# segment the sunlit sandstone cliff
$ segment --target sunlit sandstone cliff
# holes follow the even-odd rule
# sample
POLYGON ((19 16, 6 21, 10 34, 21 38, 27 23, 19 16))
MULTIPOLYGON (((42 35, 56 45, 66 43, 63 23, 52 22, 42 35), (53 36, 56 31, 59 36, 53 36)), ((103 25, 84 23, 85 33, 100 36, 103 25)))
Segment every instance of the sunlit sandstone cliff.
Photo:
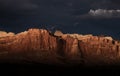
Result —
POLYGON ((89 35, 71 34, 63 34, 62 32, 58 31, 57 31, 53 34, 52 34, 48 31, 44 29, 29 29, 28 31, 22 32, 15 35, 14 33, 10 33, 0 32, 0 62, 17 63, 39 63, 65 65, 77 65, 75 64, 84 65, 111 65, 118 64, 119 66, 120 58, 120 45, 119 41, 115 40, 114 40, 110 37, 104 37, 89 35))

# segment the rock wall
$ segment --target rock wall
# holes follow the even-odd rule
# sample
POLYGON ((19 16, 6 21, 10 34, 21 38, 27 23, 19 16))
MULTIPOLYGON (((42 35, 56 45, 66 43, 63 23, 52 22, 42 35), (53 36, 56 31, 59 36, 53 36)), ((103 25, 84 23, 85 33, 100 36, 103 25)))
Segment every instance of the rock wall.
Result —
MULTIPOLYGON (((52 64, 73 65, 79 64, 80 65, 111 65, 118 64, 119 66, 120 58, 120 42, 116 40, 114 40, 110 37, 104 37, 89 35, 71 34, 63 34, 57 35, 57 31, 55 34, 52 34, 48 31, 44 29, 28 29, 30 30, 20 33, 16 34, 16 35, 0 37, 0 62, 20 63, 39 63, 52 64)), ((1 32, 0 34, 1 36, 1 32)))

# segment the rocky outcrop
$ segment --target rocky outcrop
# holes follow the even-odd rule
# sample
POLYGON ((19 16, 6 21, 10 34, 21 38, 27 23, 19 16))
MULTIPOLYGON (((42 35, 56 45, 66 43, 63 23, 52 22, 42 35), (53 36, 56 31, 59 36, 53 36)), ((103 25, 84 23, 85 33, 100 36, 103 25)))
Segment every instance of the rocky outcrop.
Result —
POLYGON ((58 30, 56 31, 55 31, 54 35, 57 36, 62 36, 64 34, 60 31, 58 30))
POLYGON ((41 63, 67 65, 73 65, 77 64, 82 65, 108 65, 119 64, 120 60, 120 42, 116 40, 114 40, 110 37, 104 37, 89 35, 71 34, 63 34, 63 33, 59 31, 55 32, 55 34, 52 34, 48 31, 44 29, 28 29, 30 30, 14 35, 7 35, 3 37, 3 33, 1 34, 0 32, 1 37, 0 38, 0 62, 4 62, 19 63, 41 63))
POLYGON ((3 37, 12 36, 16 35, 14 33, 10 32, 8 33, 4 31, 0 31, 0 38, 3 37))

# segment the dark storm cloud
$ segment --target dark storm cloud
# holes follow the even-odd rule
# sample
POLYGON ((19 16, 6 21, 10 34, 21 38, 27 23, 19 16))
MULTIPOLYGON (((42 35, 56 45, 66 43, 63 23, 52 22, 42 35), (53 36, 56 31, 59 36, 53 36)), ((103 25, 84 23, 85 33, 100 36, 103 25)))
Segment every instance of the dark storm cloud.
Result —
POLYGON ((118 0, 90 0, 89 3, 88 7, 89 6, 90 7, 89 10, 88 10, 82 14, 78 13, 80 14, 74 17, 80 18, 83 19, 81 18, 85 19, 89 18, 87 19, 91 18, 95 19, 93 18, 97 19, 95 18, 100 19, 104 18, 102 19, 107 18, 120 18, 120 11, 119 13, 120 5, 120 1, 118 0))
POLYGON ((18 10, 31 9, 37 8, 37 5, 32 3, 30 0, 0 0, 0 4, 1 8, 5 9, 4 10, 8 9, 7 10, 9 9, 14 10, 18 10))
POLYGON ((114 4, 119 5, 120 4, 120 0, 109 0, 114 4))
POLYGON ((27 0, 0 0, 0 30, 4 30, 8 31, 19 32, 25 30, 24 28, 28 27, 30 26, 25 26, 25 24, 31 24, 32 20, 30 19, 33 17, 30 17, 34 15, 38 12, 36 11, 39 7, 39 5, 36 5, 38 4, 31 2, 33 1, 27 0))
POLYGON ((117 0, 0 0, 0 8, 3 13, 3 11, 7 12, 11 12, 14 13, 12 12, 20 13, 20 11, 23 15, 25 11, 29 11, 26 13, 34 12, 30 10, 35 10, 33 11, 37 10, 37 12, 39 15, 41 11, 42 14, 42 12, 46 14, 47 13, 49 12, 50 14, 54 14, 54 13, 61 16, 61 15, 65 13, 73 15, 77 15, 85 13, 90 9, 100 9, 104 8, 102 9, 106 8, 104 9, 111 7, 113 7, 117 4, 115 3, 119 3, 119 1, 117 0), (58 11, 60 12, 57 12, 58 11))
MULTIPOLYGON (((95 19, 98 14, 98 13, 94 12, 98 10, 98 9, 105 9, 106 11, 107 12, 103 13, 103 10, 98 12, 105 15, 102 16, 111 15, 110 17, 112 18, 116 15, 113 15, 115 13, 110 13, 109 10, 113 10, 113 12, 120 8, 119 1, 120 0, 0 0, 0 29, 2 28, 6 30, 11 31, 18 32, 26 30, 26 28, 37 27, 38 29, 41 24, 48 25, 57 25, 57 28, 61 28, 63 32, 68 32, 87 33, 96 33, 94 34, 100 33, 104 33, 104 32, 113 36, 116 31, 117 30, 113 31, 112 23, 109 23, 109 21, 112 22, 112 20, 108 20, 107 22, 104 22, 104 18, 100 18, 102 19, 97 21, 94 19, 94 20, 89 19, 91 16, 92 18, 94 13, 95 15, 95 19), (90 15, 90 9, 93 9, 92 15, 90 15), (86 14, 89 15, 89 18, 87 16, 84 20, 86 14), (102 26, 107 26, 107 25, 111 27, 104 27, 102 26)), ((113 29, 119 28, 119 20, 114 20, 116 27, 113 29)), ((117 32, 118 34, 118 31, 117 32)))
POLYGON ((103 9, 120 9, 120 1, 118 0, 93 0, 93 2, 91 4, 91 8, 94 9, 100 9, 98 8, 103 9))
POLYGON ((18 14, 23 14, 28 13, 28 14, 32 12, 34 12, 34 10, 38 8, 38 5, 33 3, 29 0, 0 0, 0 15, 3 16, 7 16, 12 15, 13 17, 13 15, 17 16, 17 14, 20 15, 18 14))

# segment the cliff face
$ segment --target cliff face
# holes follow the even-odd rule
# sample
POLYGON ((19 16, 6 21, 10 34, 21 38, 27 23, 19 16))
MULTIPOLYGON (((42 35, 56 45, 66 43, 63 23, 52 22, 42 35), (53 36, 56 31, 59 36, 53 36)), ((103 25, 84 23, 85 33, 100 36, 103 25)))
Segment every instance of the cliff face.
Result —
POLYGON ((119 64, 120 58, 120 45, 119 41, 114 40, 110 37, 102 37, 90 35, 69 34, 63 34, 59 32, 57 34, 57 31, 54 35, 50 33, 46 30, 42 29, 28 29, 30 30, 14 35, 6 35, 2 36, 0 32, 0 62, 25 63, 38 63, 57 64, 68 64, 72 65, 76 64, 85 65, 102 65, 115 64, 119 64))

